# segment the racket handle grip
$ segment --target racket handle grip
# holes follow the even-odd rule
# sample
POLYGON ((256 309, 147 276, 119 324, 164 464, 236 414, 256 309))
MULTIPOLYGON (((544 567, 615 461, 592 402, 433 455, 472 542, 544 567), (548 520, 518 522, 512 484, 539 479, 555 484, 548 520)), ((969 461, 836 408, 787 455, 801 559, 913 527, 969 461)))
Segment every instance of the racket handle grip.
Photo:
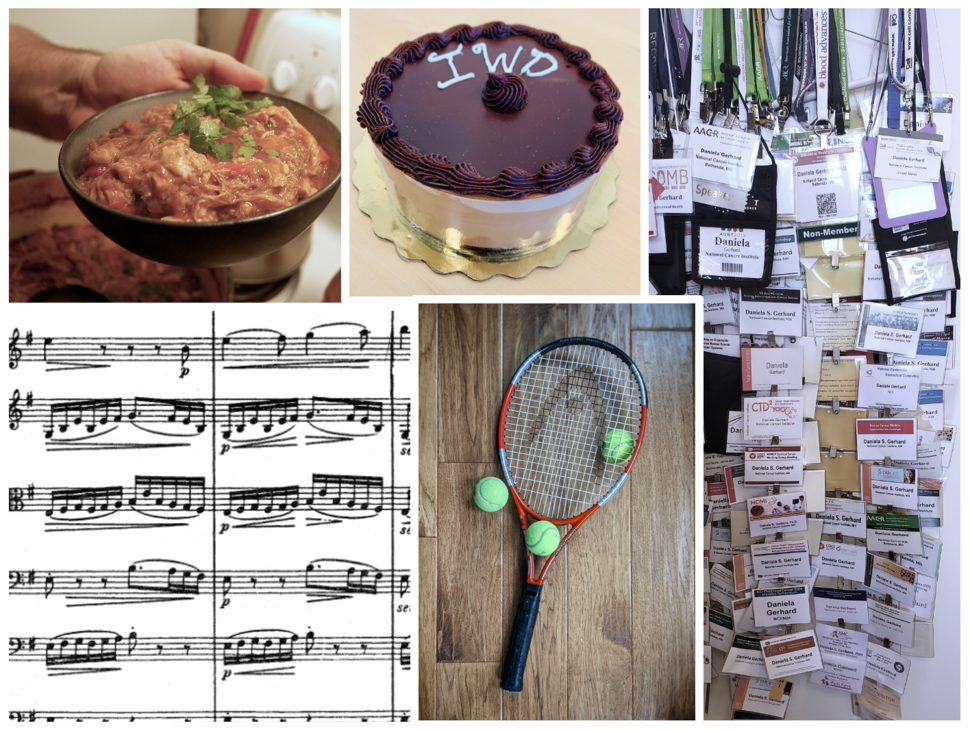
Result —
POLYGON ((512 628, 510 643, 503 670, 500 686, 503 690, 513 693, 518 693, 522 690, 524 672, 534 629, 537 618, 542 586, 526 583, 516 618, 512 628))

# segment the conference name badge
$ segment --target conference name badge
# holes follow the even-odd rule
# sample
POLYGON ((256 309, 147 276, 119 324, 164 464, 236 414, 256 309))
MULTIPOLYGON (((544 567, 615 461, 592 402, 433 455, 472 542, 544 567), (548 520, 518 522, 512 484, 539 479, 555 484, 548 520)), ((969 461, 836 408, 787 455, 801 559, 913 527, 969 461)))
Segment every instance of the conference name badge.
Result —
POLYGON ((809 546, 807 540, 795 540, 797 541, 777 542, 751 545, 751 565, 756 579, 760 581, 779 576, 804 577, 811 577, 811 568, 809 560, 809 546))
POLYGON ((766 243, 766 232, 764 228, 720 227, 700 225, 698 233, 698 272, 701 276, 738 278, 758 280, 762 277, 765 267, 766 243))
POLYGON ((811 617, 807 586, 801 585, 792 587, 757 589, 753 590, 753 603, 755 626, 759 628, 791 624, 807 623, 811 621, 811 617))
POLYGON ((917 448, 918 442, 915 419, 858 419, 856 423, 857 441, 857 453, 856 458, 860 461, 883 461, 885 457, 901 461, 917 460, 917 448))
POLYGON ((841 619, 848 623, 855 623, 864 624, 868 622, 868 615, 867 594, 865 590, 847 590, 828 588, 814 587, 813 592, 816 620, 836 622, 841 619))
POLYGON ((814 631, 809 630, 781 637, 765 639, 761 643, 765 669, 769 679, 775 679, 793 676, 797 674, 814 671, 822 669, 822 662, 814 631))
MULTIPOLYGON (((748 398, 743 400, 743 437, 745 441, 769 440, 776 436, 785 440, 797 440, 803 438, 804 399, 800 397, 782 397, 748 398)), ((908 458, 915 458, 915 430, 913 440, 913 456, 908 458)))
POLYGON ((801 485, 804 480, 803 458, 805 449, 801 446, 747 446, 745 450, 745 483, 751 485, 801 485))
POLYGON ((803 492, 788 493, 748 499, 747 503, 751 537, 757 537, 767 535, 774 535, 779 532, 795 532, 807 530, 807 516, 805 502, 805 496, 803 492))

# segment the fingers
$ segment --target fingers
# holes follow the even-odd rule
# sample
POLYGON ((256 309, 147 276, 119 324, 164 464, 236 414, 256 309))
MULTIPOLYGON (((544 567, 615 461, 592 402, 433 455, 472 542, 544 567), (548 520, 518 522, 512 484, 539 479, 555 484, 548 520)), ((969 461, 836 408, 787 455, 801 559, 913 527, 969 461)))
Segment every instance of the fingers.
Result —
POLYGON ((238 86, 245 91, 261 91, 268 81, 265 75, 237 61, 229 55, 179 41, 164 41, 165 44, 172 44, 173 59, 180 66, 185 81, 190 81, 199 73, 203 73, 207 84, 216 85, 230 84, 238 86))

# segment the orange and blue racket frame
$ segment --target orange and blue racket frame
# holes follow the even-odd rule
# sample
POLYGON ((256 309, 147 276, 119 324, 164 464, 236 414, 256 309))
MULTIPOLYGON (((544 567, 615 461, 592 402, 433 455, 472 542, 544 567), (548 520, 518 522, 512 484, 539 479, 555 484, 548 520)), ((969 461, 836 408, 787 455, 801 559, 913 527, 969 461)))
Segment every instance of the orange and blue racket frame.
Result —
POLYGON ((522 692, 524 673, 536 621, 543 583, 546 575, 555 559, 578 529, 601 507, 615 495, 627 480, 640 452, 646 425, 648 405, 646 390, 640 372, 630 357, 614 345, 598 339, 585 337, 568 337, 551 342, 539 348, 526 359, 512 377, 504 397, 499 421, 498 442, 501 468, 518 513, 523 534, 529 528, 529 519, 546 521, 556 525, 570 527, 553 553, 549 556, 539 574, 535 576, 535 555, 527 549, 527 572, 525 585, 519 608, 510 633, 510 642, 499 687, 510 693, 522 692), (631 370, 640 392, 640 426, 633 454, 615 484, 594 504, 576 516, 566 519, 553 519, 540 515, 528 506, 520 495, 509 468, 505 439, 506 418, 518 384, 524 374, 543 355, 553 350, 573 345, 587 345, 604 349, 619 357, 631 370))

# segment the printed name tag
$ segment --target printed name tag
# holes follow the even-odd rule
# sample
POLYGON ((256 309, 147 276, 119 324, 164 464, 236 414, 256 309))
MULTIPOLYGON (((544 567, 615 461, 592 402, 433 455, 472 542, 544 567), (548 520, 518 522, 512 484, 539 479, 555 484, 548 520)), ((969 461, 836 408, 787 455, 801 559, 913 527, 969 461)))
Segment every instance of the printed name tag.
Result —
POLYGON ((912 647, 914 643, 914 630, 915 614, 911 611, 886 605, 868 598, 869 622, 861 628, 871 635, 879 638, 886 639, 905 647, 912 647))
POLYGON ((862 497, 864 502, 876 505, 890 505, 909 510, 918 510, 917 481, 917 470, 912 468, 888 467, 877 465, 863 464, 861 468, 861 475, 862 497))
POLYGON ((752 279, 761 279, 764 273, 766 250, 766 230, 759 228, 735 228, 713 227, 700 225, 698 239, 698 272, 701 276, 752 279))
MULTIPOLYGON (((741 357, 740 339, 740 335, 723 335, 708 333, 704 333, 703 346, 704 352, 717 353, 733 357, 741 357)), ((732 314, 732 323, 733 321, 733 312, 732 314)))
POLYGON ((800 265, 794 228, 777 228, 776 233, 772 271, 772 277, 797 277, 800 273, 800 265))
POLYGON ((804 493, 800 492, 775 495, 748 499, 747 503, 749 524, 752 538, 766 535, 774 535, 778 532, 793 532, 807 529, 807 516, 805 506, 804 493))
POLYGON ((809 630, 781 637, 762 640, 761 644, 767 676, 771 679, 777 679, 781 677, 790 677, 798 674, 822 669, 821 657, 814 631, 809 630))
MULTIPOLYGON (((775 436, 787 440, 796 440, 803 437, 804 399, 800 397, 771 397, 767 398, 745 398, 743 402, 744 409, 743 428, 744 441, 761 440, 768 440, 775 436)), ((907 458, 915 458, 915 433, 913 439, 913 456, 907 458)))
POLYGON ((852 146, 837 146, 800 152, 794 155, 796 210, 796 221, 809 222, 838 218, 855 217, 858 212, 859 190, 858 186, 860 163, 856 149, 852 146))
POLYGON ((938 480, 920 478, 918 482, 918 505, 917 510, 921 519, 921 527, 942 527, 942 482, 938 480))
POLYGON ((816 620, 837 622, 840 618, 849 623, 858 623, 863 624, 868 622, 867 595, 865 590, 849 590, 815 587, 813 591, 816 620))
POLYGON ((736 635, 733 644, 726 657, 722 671, 726 673, 761 678, 767 678, 765 662, 761 647, 761 642, 756 638, 736 635))
POLYGON ((756 334, 765 335, 772 331, 776 336, 801 337, 803 333, 801 289, 766 289, 742 289, 740 298, 739 329, 742 334, 756 334))
POLYGON ((728 500, 726 485, 723 483, 707 483, 708 496, 711 504, 710 509, 710 519, 715 522, 729 517, 730 513, 730 504, 728 500))
POLYGON ((735 634, 733 622, 732 618, 728 615, 711 610, 709 614, 710 632, 710 645, 722 651, 730 651, 735 634))
POLYGON ((753 603, 755 627, 765 627, 792 624, 809 623, 811 618, 807 587, 803 585, 794 587, 759 589, 755 589, 753 593, 753 603))
POLYGON ((867 301, 883 301, 887 298, 885 290, 885 283, 882 274, 882 268, 880 256, 877 249, 868 249, 865 253, 863 293, 863 299, 867 301))
POLYGON ((837 346, 843 351, 852 350, 855 346, 856 338, 858 331, 862 305, 841 303, 837 313, 831 302, 813 303, 810 307, 810 319, 813 329, 814 336, 822 339, 822 347, 826 350, 831 350, 837 346))
POLYGON ((848 659, 823 651, 821 653, 823 666, 821 670, 811 673, 809 682, 827 688, 846 692, 857 693, 861 691, 864 682, 865 672, 865 662, 848 659))
POLYGON ((759 143, 758 136, 706 124, 694 123, 690 128, 689 152, 694 176, 698 178, 750 190, 753 182, 757 148, 759 143))
POLYGON ((948 343, 944 341, 937 341, 921 339, 918 344, 916 355, 912 357, 896 357, 894 364, 900 366, 911 366, 920 372, 920 385, 942 385, 944 381, 948 348, 948 343))
POLYGON ((939 540, 923 534, 922 539, 923 554, 911 554, 900 556, 900 562, 903 566, 911 568, 921 575, 937 578, 938 576, 943 543, 939 540))
POLYGON ((910 660, 897 653, 876 644, 869 644, 866 665, 866 676, 880 683, 901 694, 904 692, 911 664, 910 660))
POLYGON ((918 405, 922 412, 922 417, 930 423, 933 431, 940 431, 944 426, 944 403, 943 390, 937 389, 919 391, 918 400, 918 405))
POLYGON ((876 177, 888 180, 916 181, 934 183, 940 180, 940 165, 943 149, 942 140, 906 137, 880 136, 877 143, 876 164, 873 173, 876 177))
POLYGON ((867 533, 867 546, 870 551, 877 552, 887 552, 892 551, 897 553, 922 555, 922 543, 920 527, 920 519, 918 514, 886 514, 866 513, 867 533))
POLYGON ((859 378, 857 406, 861 408, 889 408, 894 411, 915 410, 918 404, 920 389, 921 375, 919 367, 903 367, 898 359, 893 366, 871 365, 862 366, 859 378))
POLYGON ((783 718, 785 714, 791 693, 792 683, 786 681, 775 698, 776 683, 772 680, 740 677, 733 701, 732 708, 735 712, 754 713, 758 715, 783 718))
POLYGON ((820 541, 818 556, 814 558, 813 563, 820 568, 820 575, 837 577, 842 576, 848 580, 863 580, 865 576, 867 550, 862 546, 857 546, 846 543, 820 541))
POLYGON ((800 348, 776 347, 742 347, 741 351, 742 369, 742 390, 748 391, 757 390, 769 390, 774 384, 779 390, 798 389, 803 388, 803 353, 800 348))
POLYGON ((825 512, 821 515, 823 522, 823 532, 827 534, 835 534, 840 533, 844 536, 866 538, 866 515, 864 502, 858 500, 826 498, 825 512))
POLYGON ((725 287, 705 287, 702 297, 704 308, 703 313, 705 322, 713 325, 726 324, 733 324, 737 321, 729 292, 725 287))
POLYGON ((751 564, 755 578, 759 581, 778 576, 807 577, 811 575, 809 556, 809 547, 806 540, 791 541, 751 545, 751 564))
POLYGON ((659 192, 654 199, 656 213, 670 214, 689 215, 694 212, 692 185, 691 163, 690 159, 651 159, 650 171, 653 178, 659 186, 659 190, 655 185, 654 190, 659 192))
POLYGON ((845 659, 864 662, 867 653, 868 635, 863 632, 823 624, 817 628, 817 636, 820 648, 823 652, 833 654, 845 659))
POLYGON ((866 561, 866 566, 864 583, 875 593, 879 595, 889 595, 901 605, 907 607, 913 607, 916 590, 916 575, 914 571, 880 557, 869 555, 866 561))
POLYGON ((745 483, 752 485, 798 485, 803 483, 803 467, 804 449, 800 446, 747 446, 745 450, 745 483))
POLYGON ((887 456, 895 460, 915 460, 917 456, 917 440, 915 419, 858 419, 856 423, 857 441, 857 453, 856 458, 860 461, 872 460, 881 461, 887 456))
POLYGON ((891 306, 869 303, 865 303, 861 312, 856 342, 857 349, 889 353, 912 357, 916 357, 924 312, 920 309, 912 309, 899 306, 891 306))

